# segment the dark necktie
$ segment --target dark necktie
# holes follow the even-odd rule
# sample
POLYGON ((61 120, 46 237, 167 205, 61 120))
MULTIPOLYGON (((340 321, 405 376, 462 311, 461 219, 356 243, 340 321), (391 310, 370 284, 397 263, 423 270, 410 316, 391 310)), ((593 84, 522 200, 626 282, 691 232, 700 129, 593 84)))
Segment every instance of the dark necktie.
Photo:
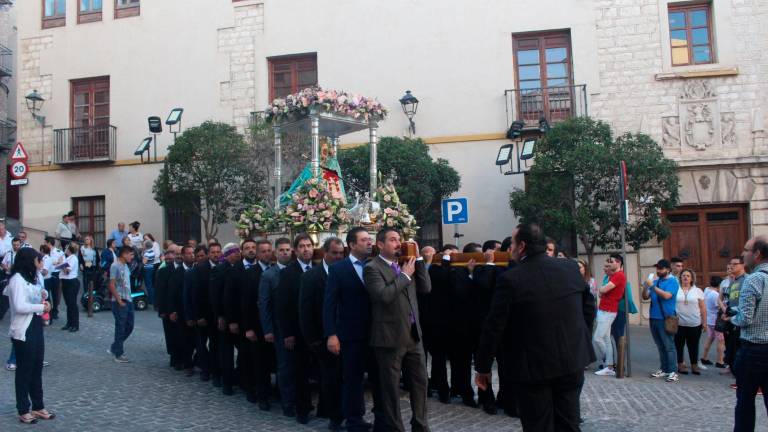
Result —
POLYGON ((311 266, 310 265, 306 265, 304 269, 305 272, 310 270, 311 268, 311 266))

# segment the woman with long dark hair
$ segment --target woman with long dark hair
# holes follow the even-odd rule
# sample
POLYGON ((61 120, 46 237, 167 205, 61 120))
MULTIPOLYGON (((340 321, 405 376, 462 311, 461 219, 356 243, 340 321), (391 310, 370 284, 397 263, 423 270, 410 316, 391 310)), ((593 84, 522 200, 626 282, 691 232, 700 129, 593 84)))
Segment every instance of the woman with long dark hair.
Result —
POLYGON ((47 300, 48 294, 38 281, 38 273, 42 267, 42 262, 37 251, 31 248, 21 248, 12 267, 12 276, 4 292, 10 299, 11 322, 9 332, 16 355, 17 366, 15 380, 15 389, 19 419, 22 423, 31 424, 36 423, 38 419, 49 420, 54 418, 55 414, 45 409, 43 401, 42 374, 44 355, 44 339, 42 314, 50 311, 51 307, 47 300))
POLYGON ((62 266, 60 278, 62 290, 67 308, 67 324, 61 329, 65 331, 78 332, 79 328, 78 292, 80 287, 78 278, 79 268, 79 262, 78 255, 79 247, 77 243, 72 242, 67 247, 65 254, 66 257, 62 266))

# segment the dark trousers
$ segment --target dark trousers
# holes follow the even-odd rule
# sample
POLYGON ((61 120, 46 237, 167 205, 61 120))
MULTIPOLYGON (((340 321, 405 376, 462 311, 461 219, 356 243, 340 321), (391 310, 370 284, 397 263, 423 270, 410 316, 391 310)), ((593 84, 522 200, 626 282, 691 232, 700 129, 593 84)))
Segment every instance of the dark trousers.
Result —
POLYGON ((740 328, 735 326, 731 326, 731 330, 726 333, 725 336, 726 347, 725 348, 725 363, 729 365, 732 371, 735 375, 735 359, 740 346, 740 328))
POLYGON ((320 373, 320 392, 318 406, 318 417, 322 414, 330 420, 340 424, 343 420, 341 405, 341 359, 328 351, 324 343, 314 348, 313 353, 319 365, 320 373))
MULTIPOLYGON (((459 336, 457 341, 453 345, 450 350, 449 356, 451 367, 451 393, 459 396, 465 399, 470 399, 474 398, 474 392, 471 385, 472 375, 471 367, 472 361, 473 345, 471 340, 467 336, 463 337, 459 336)), ((452 333, 457 335, 457 332, 452 333)))
POLYGON ((59 306, 61 299, 61 284, 59 276, 59 272, 54 272, 50 278, 46 281, 45 286, 51 295, 51 309, 50 313, 51 319, 58 319, 59 311, 59 306), (50 289, 48 288, 48 284, 50 284, 50 289))
POLYGON ((79 315, 78 300, 77 300, 79 289, 79 283, 78 279, 62 279, 61 282, 63 295, 67 310, 67 319, 66 326, 73 328, 79 328, 79 315))
POLYGON ((539 432, 571 431, 576 432, 580 431, 579 424, 580 420, 579 393, 584 380, 583 371, 544 381, 521 383, 515 383, 518 411, 524 431, 539 432))
POLYGON ((221 374, 219 344, 220 333, 216 327, 215 321, 210 321, 207 327, 208 335, 209 359, 209 371, 212 377, 216 378, 220 378, 221 374))
POLYGON ((415 432, 429 431, 426 412, 427 386, 427 376, 424 350, 421 343, 414 342, 407 346, 392 348, 373 347, 378 367, 378 375, 381 392, 381 416, 376 419, 375 429, 380 430, 405 432, 400 409, 400 391, 399 387, 401 371, 405 371, 406 386, 409 390, 412 415, 411 424, 411 430, 415 432))
POLYGON ((430 336, 429 351, 431 363, 431 380, 430 384, 433 389, 437 391, 440 396, 447 396, 449 393, 449 387, 446 364, 449 359, 449 353, 452 343, 452 335, 447 327, 433 327, 427 332, 430 336))
POLYGON ((132 302, 125 302, 124 306, 119 306, 118 302, 114 301, 112 303, 112 311, 115 322, 114 341, 111 346, 110 350, 115 357, 121 357, 124 353, 124 342, 132 333, 134 326, 134 308, 132 302))
POLYGON ((677 355, 677 363, 683 363, 684 359, 683 353, 684 347, 687 346, 690 363, 693 366, 697 365, 699 349, 699 344, 702 329, 700 325, 695 327, 679 326, 677 332, 674 337, 674 341, 677 355))
POLYGON ((91 267, 90 269, 83 271, 82 275, 83 283, 83 289, 86 294, 90 290, 98 290, 101 279, 100 273, 95 267, 91 267))
POLYGON ((309 385, 310 367, 310 353, 305 341, 301 337, 296 337, 296 343, 293 349, 290 350, 284 347, 284 338, 280 337, 275 339, 275 344, 283 344, 282 349, 278 349, 278 380, 283 408, 289 408, 294 407, 298 415, 307 415, 311 410, 311 389, 309 385))
POLYGON ((19 416, 30 412, 30 398, 31 400, 31 408, 36 411, 44 409, 43 399, 42 374, 44 355, 44 341, 42 320, 40 316, 34 315, 30 324, 25 333, 25 341, 12 339, 13 348, 15 348, 17 369, 15 373, 15 381, 16 405, 19 416))
POLYGON ((242 381, 248 394, 255 398, 260 402, 268 402, 270 394, 271 375, 270 364, 270 344, 261 339, 255 342, 245 339, 241 343, 241 348, 237 355, 245 355, 244 361, 248 364, 243 364, 244 369, 241 373, 243 374, 242 381))
MULTIPOLYGON (((491 380, 489 381, 488 386, 485 391, 478 388, 478 403, 484 407, 488 407, 496 405, 496 400, 493 389, 491 380)), ((500 367, 497 361, 497 369, 500 370, 500 367)))
MULTIPOLYGON (((737 401, 735 411, 735 421, 734 432, 754 431, 756 414, 755 401, 758 389, 768 390, 768 344, 754 344, 741 340, 741 346, 736 354, 734 371, 736 376, 737 388, 737 401)), ((763 396, 763 401, 767 412, 768 410, 768 397, 763 396)))
POLYGON ((194 367, 193 356, 195 349, 195 328, 188 326, 184 320, 180 316, 176 323, 177 327, 177 343, 174 344, 177 350, 177 359, 184 369, 191 369, 194 367))
POLYGON ((162 318, 162 323, 165 341, 166 348, 166 352, 170 355, 170 362, 171 366, 175 366, 178 364, 178 360, 176 357, 176 353, 177 353, 175 345, 177 337, 175 333, 177 328, 176 324, 172 322, 169 318, 165 317, 166 318, 162 318))
MULTIPOLYGON (((52 306, 55 298, 56 287, 59 283, 58 278, 52 278, 44 279, 44 287, 47 292, 48 296, 47 298, 49 302, 50 302, 52 306)), ((54 319, 53 308, 51 308, 50 315, 51 319, 54 319)))
MULTIPOLYGON (((0 319, 1 321, 9 309, 9 299, 6 295, 2 295, 2 291, 0 291, 0 319)), ((1 287, 0 285, 0 290, 5 289, 3 288, 7 285, 2 285, 1 287)))
POLYGON ((219 361, 221 374, 222 384, 225 387, 231 387, 235 384, 234 369, 234 353, 238 335, 233 334, 227 329, 223 331, 219 331, 219 342, 218 346, 219 350, 219 361))
POLYGON ((211 368, 211 357, 208 345, 210 332, 207 324, 206 326, 202 327, 198 326, 194 327, 195 339, 195 348, 197 364, 203 374, 210 374, 211 368))
POLYGON ((366 359, 370 348, 367 341, 344 341, 341 343, 342 349, 340 354, 341 360, 342 384, 342 412, 346 422, 348 430, 353 431, 356 425, 360 426, 363 422, 363 417, 365 413, 364 382, 366 367, 366 359))

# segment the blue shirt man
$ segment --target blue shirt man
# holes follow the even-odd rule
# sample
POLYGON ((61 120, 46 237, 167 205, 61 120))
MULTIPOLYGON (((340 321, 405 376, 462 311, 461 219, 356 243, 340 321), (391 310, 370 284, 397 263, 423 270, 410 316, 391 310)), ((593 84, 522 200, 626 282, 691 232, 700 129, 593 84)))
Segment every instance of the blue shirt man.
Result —
POLYGON ((123 239, 128 233, 125 228, 125 224, 122 222, 118 222, 118 229, 112 230, 108 239, 114 239, 117 246, 120 247, 122 246, 123 239))

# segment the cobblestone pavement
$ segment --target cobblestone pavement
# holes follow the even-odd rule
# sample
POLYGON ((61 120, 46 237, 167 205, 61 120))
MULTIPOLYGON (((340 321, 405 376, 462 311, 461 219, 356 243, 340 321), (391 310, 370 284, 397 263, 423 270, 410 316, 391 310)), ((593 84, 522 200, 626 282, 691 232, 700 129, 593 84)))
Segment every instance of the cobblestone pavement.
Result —
MULTIPOLYGON (((113 336, 113 319, 108 311, 97 314, 90 319, 81 314, 80 332, 72 334, 58 330, 59 324, 46 328, 46 358, 52 364, 44 369, 45 405, 58 413, 58 419, 33 426, 21 425, 16 421, 13 372, 0 371, 0 430, 77 431, 243 431, 247 430, 276 431, 326 430, 326 420, 314 419, 305 427, 283 416, 275 403, 270 413, 261 412, 240 393, 230 397, 224 396, 210 385, 196 378, 188 378, 168 367, 161 326, 153 312, 137 312, 135 331, 125 346, 132 363, 116 364, 106 352, 113 336)), ((723 431, 732 429, 735 394, 727 385, 732 381, 711 368, 698 377, 684 375, 679 383, 671 384, 646 377, 657 367, 656 351, 646 327, 632 328, 633 377, 624 379, 600 377, 588 372, 582 398, 582 413, 585 420, 584 431, 723 431)), ((430 399, 428 407, 432 431, 521 431, 519 421, 503 415, 489 416, 478 409, 468 408, 455 401, 449 406, 430 399)), ((758 430, 768 431, 768 423, 762 401, 758 395, 758 430)), ((10 340, 4 336, 0 340, 0 356, 4 361, 10 350, 10 340)), ((407 395, 402 397, 403 419, 410 419, 407 395)), ((0 334, 7 335, 8 318, 0 323, 0 334)))

